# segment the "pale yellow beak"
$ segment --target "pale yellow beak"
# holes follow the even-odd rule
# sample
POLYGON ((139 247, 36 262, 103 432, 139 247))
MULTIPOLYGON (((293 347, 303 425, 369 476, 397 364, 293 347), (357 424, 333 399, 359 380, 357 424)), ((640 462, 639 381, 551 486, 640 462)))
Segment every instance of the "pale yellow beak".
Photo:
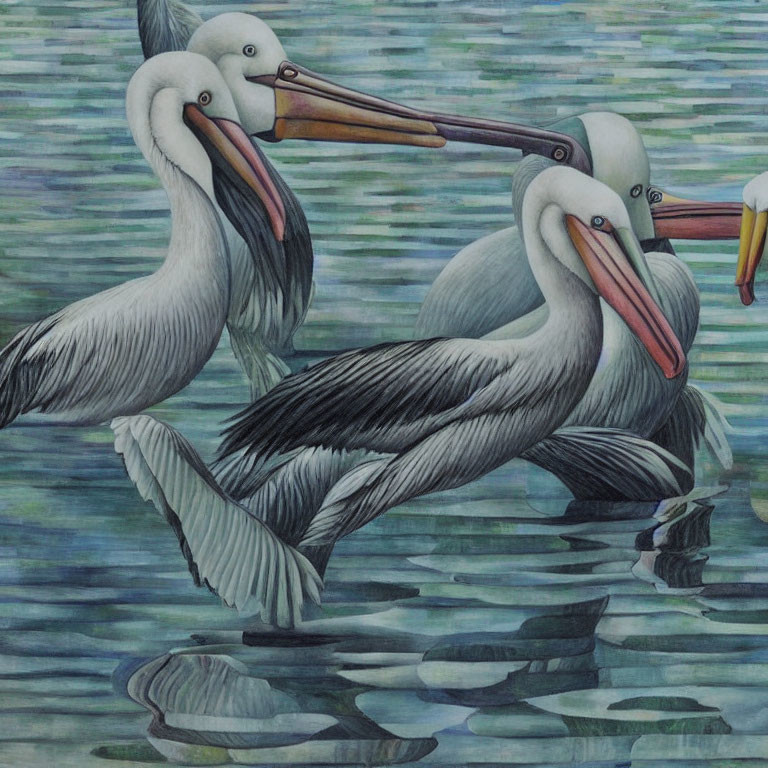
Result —
POLYGON ((757 213, 745 203, 743 207, 740 232, 739 251, 735 284, 739 287, 741 300, 744 305, 750 305, 754 300, 754 284, 755 274, 763 254, 768 226, 768 210, 757 213))

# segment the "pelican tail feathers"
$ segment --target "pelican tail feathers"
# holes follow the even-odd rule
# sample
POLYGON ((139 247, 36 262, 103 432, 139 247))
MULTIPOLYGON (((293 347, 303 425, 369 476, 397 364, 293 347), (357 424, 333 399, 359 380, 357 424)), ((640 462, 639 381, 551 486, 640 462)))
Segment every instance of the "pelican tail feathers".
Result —
POLYGON ((246 330, 230 324, 228 328, 231 347, 238 362, 249 380, 251 400, 255 400, 271 389, 290 372, 288 365, 274 354, 268 351, 260 342, 256 334, 250 333, 246 330))
POLYGON ((145 60, 158 54, 170 51, 184 51, 193 33, 203 23, 201 17, 193 10, 179 0, 137 0, 137 15, 139 35, 145 60))
POLYGON ((714 459, 726 470, 731 470, 733 462, 732 453, 726 436, 732 429, 722 413, 720 403, 712 396, 695 386, 688 384, 681 393, 669 419, 650 439, 672 453, 689 466, 693 466, 695 452, 703 442, 714 459))
POLYGON ((302 607, 306 599, 319 603, 322 583, 314 568, 304 556, 282 541, 261 521, 225 494, 189 442, 169 426, 146 415, 115 418, 111 424, 116 437, 115 450, 123 459, 128 473, 144 500, 151 501, 174 529, 196 584, 206 586, 243 615, 260 614, 263 621, 288 629, 300 621, 302 607))
POLYGON ((557 431, 522 454, 523 458, 555 474, 579 500, 658 500, 683 494, 678 475, 690 478, 691 472, 683 462, 664 448, 624 430, 586 427, 567 427, 557 431))

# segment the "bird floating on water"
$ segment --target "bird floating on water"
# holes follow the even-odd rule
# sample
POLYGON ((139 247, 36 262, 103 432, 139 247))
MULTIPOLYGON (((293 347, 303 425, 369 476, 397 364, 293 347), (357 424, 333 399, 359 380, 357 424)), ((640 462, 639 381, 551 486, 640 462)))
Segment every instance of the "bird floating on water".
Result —
MULTIPOLYGON (((322 550, 390 508, 418 495, 463 485, 511 459, 557 429, 583 395, 594 372, 603 340, 599 295, 610 303, 643 343, 667 377, 679 376, 685 365, 685 355, 668 322, 630 264, 642 252, 630 229, 630 219, 619 197, 602 184, 571 168, 555 167, 540 173, 526 191, 522 221, 532 269, 551 307, 546 321, 528 334, 505 340, 438 339, 387 344, 345 353, 290 376, 249 407, 229 430, 220 452, 222 458, 239 451, 248 471, 257 472, 270 462, 292 462, 305 451, 376 452, 380 457, 359 463, 341 478, 309 516, 299 503, 283 520, 272 518, 271 527, 300 551, 322 550)), ((231 499, 185 440, 166 425, 142 416, 115 420, 116 446, 143 497, 152 500, 173 524, 194 574, 235 607, 264 586, 255 576, 262 550, 242 544, 246 520, 260 530, 270 518, 268 493, 262 506, 249 508, 231 499), (204 528, 217 531, 206 540, 200 532, 200 517, 208 507, 224 510, 204 528), (245 584, 232 581, 235 559, 244 563, 245 584), (227 577, 221 585, 218 569, 227 564, 227 577), (225 523, 229 514, 237 525, 225 523)), ((297 611, 276 611, 273 601, 261 614, 266 621, 290 623, 297 611)))
MULTIPOLYGON (((686 385, 688 371, 668 381, 617 314, 603 302, 604 340, 601 361, 587 391, 563 426, 622 429, 653 441, 679 458, 686 467, 677 467, 678 488, 670 487, 647 468, 636 449, 644 447, 649 460, 657 450, 654 445, 631 438, 589 440, 584 432, 560 433, 527 451, 523 456, 559 476, 579 498, 658 499, 690 490, 693 482, 692 466, 694 448, 704 436, 726 468, 730 463, 730 451, 724 435, 724 421, 711 398, 696 387, 686 385), (635 462, 626 462, 626 449, 635 454, 635 462)), ((590 152, 594 177, 610 186, 623 200, 635 234, 649 252, 634 265, 646 279, 687 354, 694 341, 699 319, 699 293, 689 268, 676 257, 666 237, 684 235, 695 230, 692 222, 699 221, 698 237, 733 235, 742 210, 729 203, 706 203, 673 199, 650 184, 650 163, 641 138, 631 122, 616 113, 596 112, 579 116, 590 152), (656 217, 662 212, 661 240, 656 217)), ((475 241, 456 255, 436 279, 423 303, 416 324, 416 337, 425 338, 440 335, 499 339, 519 331, 519 318, 535 310, 543 320, 548 310, 528 263, 519 228, 511 227, 475 241)), ((520 163, 513 177, 513 208, 519 222, 526 188, 553 161, 530 155, 520 163)))
MULTIPOLYGON (((215 200, 215 190, 244 189, 262 210, 280 209, 281 191, 265 167, 263 155, 238 123, 238 114, 223 78, 209 60, 196 54, 176 52, 155 57, 138 69, 127 88, 126 111, 133 139, 165 188, 171 210, 172 228, 166 261, 154 274, 131 281, 79 301, 20 331, 0 353, 0 427, 8 424, 19 415, 33 410, 53 414, 68 424, 93 424, 143 410, 180 390, 197 375, 217 345, 230 306, 231 282, 229 250, 215 200)), ((282 226, 282 217, 277 213, 273 221, 282 226)))

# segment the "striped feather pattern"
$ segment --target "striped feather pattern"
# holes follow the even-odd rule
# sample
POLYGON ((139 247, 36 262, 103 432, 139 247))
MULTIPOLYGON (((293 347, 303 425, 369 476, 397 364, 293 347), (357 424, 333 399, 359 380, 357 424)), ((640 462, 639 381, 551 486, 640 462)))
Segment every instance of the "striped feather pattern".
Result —
POLYGON ((514 356, 496 355, 484 343, 444 339, 385 344, 341 354, 284 379, 279 385, 240 414, 235 424, 227 430, 220 452, 223 457, 245 447, 261 457, 303 446, 319 445, 350 450, 360 448, 388 452, 402 447, 404 441, 416 439, 421 430, 437 428, 453 415, 454 411, 513 365, 514 356))
POLYGON ((97 424, 115 416, 135 414, 179 391, 197 374, 214 351, 222 331, 229 302, 229 267, 227 249, 217 215, 206 195, 180 171, 173 171, 177 189, 172 206, 173 230, 168 256, 162 267, 152 275, 133 280, 77 302, 20 332, 0 354, 0 424, 5 425, 19 414, 34 410, 54 414, 73 424, 97 424))
POLYGON ((260 483, 241 503, 255 514, 283 539, 294 546, 298 545, 318 511, 327 501, 326 496, 338 481, 365 457, 365 453, 361 451, 349 452, 318 448, 309 448, 301 451, 286 462, 282 463, 264 478, 258 474, 252 479, 260 483))
POLYGON ((116 437, 115 449, 123 458, 128 473, 143 498, 152 502, 174 528, 197 585, 204 584, 231 606, 246 615, 260 614, 263 621, 282 627, 292 627, 299 621, 305 598, 319 604, 321 580, 310 563, 301 554, 285 543, 245 508, 227 497, 190 444, 170 427, 148 416, 114 419, 111 425, 116 437))
MULTIPOLYGON (((228 320, 227 324, 231 348, 240 366, 248 378, 252 402, 274 387, 281 379, 290 374, 290 369, 282 359, 265 349, 259 334, 246 326, 238 326, 228 320)), ((230 306, 230 318, 232 309, 230 306)))
POLYGON ((579 500, 657 500, 679 495, 683 492, 676 476, 679 472, 691 479, 691 472, 684 463, 660 446, 626 431, 591 427, 566 427, 558 430, 526 451, 521 457, 555 474, 579 500))
POLYGON ((202 24, 202 19, 195 11, 177 0, 137 0, 137 20, 142 49, 145 59, 167 51, 183 51, 195 30, 202 24))
POLYGON ((276 355, 292 352, 292 337, 305 318, 312 292, 313 250, 307 221, 298 200, 254 141, 254 147, 282 199, 286 214, 286 226, 283 242, 278 242, 274 237, 267 214, 260 200, 228 163, 221 161, 217 153, 211 151, 215 195, 219 206, 245 243, 245 248, 232 244, 233 299, 227 325, 238 330, 241 341, 252 337, 255 344, 276 355))

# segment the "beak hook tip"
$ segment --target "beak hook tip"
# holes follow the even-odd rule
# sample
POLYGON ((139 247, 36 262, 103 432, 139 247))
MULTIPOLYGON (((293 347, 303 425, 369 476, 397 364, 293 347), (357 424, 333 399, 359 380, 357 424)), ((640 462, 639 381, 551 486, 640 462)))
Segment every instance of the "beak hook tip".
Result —
POLYGON ((755 301, 754 288, 752 282, 737 283, 741 301, 744 306, 749 306, 755 301))

